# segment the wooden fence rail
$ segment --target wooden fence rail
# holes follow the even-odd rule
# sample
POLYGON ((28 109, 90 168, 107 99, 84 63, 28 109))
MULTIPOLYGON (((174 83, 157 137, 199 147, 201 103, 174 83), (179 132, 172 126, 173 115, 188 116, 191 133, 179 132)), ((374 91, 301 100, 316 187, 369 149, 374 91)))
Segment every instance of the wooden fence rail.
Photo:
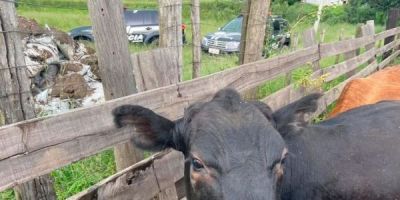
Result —
MULTIPOLYGON (((323 57, 345 53, 363 47, 380 39, 398 34, 398 28, 377 35, 341 41, 336 43, 315 45, 289 54, 247 64, 207 76, 192 80, 147 91, 118 99, 112 100, 100 105, 88 108, 78 109, 64 114, 30 120, 5 126, 0 128, 0 179, 0 191, 4 190, 13 186, 92 155, 98 152, 128 140, 133 136, 131 128, 117 129, 113 125, 111 113, 112 109, 123 104, 138 104, 149 108, 171 119, 176 119, 182 115, 184 107, 196 101, 209 99, 216 91, 225 87, 232 87, 242 91, 253 88, 281 75, 289 72, 307 63, 311 63, 319 60, 323 57)), ((331 73, 328 79, 332 80, 366 62, 376 55, 378 51, 374 47, 359 56, 325 69, 316 70, 315 74, 331 73)), ((272 104, 275 109, 300 98, 304 94, 294 89, 293 84, 268 97, 262 101, 272 104)), ((350 78, 362 77, 376 70, 378 66, 383 67, 400 54, 398 49, 389 57, 378 64, 376 60, 350 78)), ((336 99, 347 80, 326 92, 321 101, 320 112, 336 99)), ((392 46, 384 46, 386 50, 398 46, 393 44, 392 46)))
POLYGON ((149 200, 158 195, 162 191, 171 187, 171 191, 168 195, 169 197, 163 199, 168 200, 177 199, 183 197, 175 190, 175 184, 179 181, 183 179, 184 163, 183 153, 175 151, 167 151, 152 156, 106 179, 92 187, 68 199, 71 200, 78 200, 95 199, 99 197, 98 199, 118 199, 141 200, 149 200))

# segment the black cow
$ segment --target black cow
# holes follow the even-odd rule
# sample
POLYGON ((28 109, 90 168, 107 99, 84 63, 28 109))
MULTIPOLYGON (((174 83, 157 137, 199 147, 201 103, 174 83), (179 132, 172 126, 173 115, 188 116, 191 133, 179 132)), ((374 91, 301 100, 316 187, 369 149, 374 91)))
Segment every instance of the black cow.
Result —
POLYGON ((113 111, 115 122, 118 127, 129 125, 136 126, 136 134, 133 141, 141 149, 156 151, 171 147, 182 152, 186 156, 185 173, 188 199, 215 200, 274 200, 278 199, 315 200, 389 200, 400 199, 400 102, 387 101, 354 109, 335 118, 310 126, 305 119, 306 114, 315 112, 320 94, 311 94, 273 113, 267 105, 260 102, 247 102, 241 99, 238 93, 231 89, 224 89, 217 93, 210 102, 193 104, 186 110, 183 118, 173 122, 143 107, 130 105, 125 105, 117 108, 113 111))

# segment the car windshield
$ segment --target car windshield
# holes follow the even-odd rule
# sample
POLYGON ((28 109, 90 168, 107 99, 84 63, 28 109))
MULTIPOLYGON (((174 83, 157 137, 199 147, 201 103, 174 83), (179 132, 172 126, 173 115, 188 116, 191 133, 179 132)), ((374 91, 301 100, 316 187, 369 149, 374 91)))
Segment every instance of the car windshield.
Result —
POLYGON ((221 31, 228 32, 236 32, 240 33, 241 32, 242 22, 243 17, 238 17, 236 18, 225 25, 221 30, 221 31))

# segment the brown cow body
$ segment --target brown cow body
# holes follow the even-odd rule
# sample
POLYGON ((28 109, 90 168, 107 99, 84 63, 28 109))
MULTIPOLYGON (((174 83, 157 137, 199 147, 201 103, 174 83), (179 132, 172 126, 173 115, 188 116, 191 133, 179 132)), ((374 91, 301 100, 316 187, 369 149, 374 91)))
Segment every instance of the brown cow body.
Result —
POLYGON ((365 78, 354 79, 347 84, 343 90, 339 98, 335 107, 329 116, 330 118, 348 110, 364 105, 376 103, 383 100, 400 100, 400 64, 377 72, 365 78))

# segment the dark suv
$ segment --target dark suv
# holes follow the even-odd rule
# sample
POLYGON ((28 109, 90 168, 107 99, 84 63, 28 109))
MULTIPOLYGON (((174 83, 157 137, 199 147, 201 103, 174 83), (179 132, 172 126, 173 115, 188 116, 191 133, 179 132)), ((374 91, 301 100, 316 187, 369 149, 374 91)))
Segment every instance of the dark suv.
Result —
MULTIPOLYGON (((159 37, 159 15, 157 10, 130 10, 124 9, 124 17, 128 39, 130 42, 150 44, 150 43, 157 42, 159 37)), ((69 33, 72 38, 76 40, 84 40, 93 41, 94 39, 92 32, 92 26, 83 26, 71 30, 69 33)), ((184 25, 182 26, 183 40, 185 43, 184 25)))
MULTIPOLYGON (((216 32, 210 33, 203 37, 201 45, 203 51, 209 52, 211 54, 232 53, 236 53, 240 51, 240 45, 243 16, 240 15, 226 24, 216 32)), ((284 45, 290 46, 290 34, 288 31, 288 22, 280 16, 273 15, 268 17, 267 30, 268 35, 265 41, 269 48, 278 48, 284 45)))

